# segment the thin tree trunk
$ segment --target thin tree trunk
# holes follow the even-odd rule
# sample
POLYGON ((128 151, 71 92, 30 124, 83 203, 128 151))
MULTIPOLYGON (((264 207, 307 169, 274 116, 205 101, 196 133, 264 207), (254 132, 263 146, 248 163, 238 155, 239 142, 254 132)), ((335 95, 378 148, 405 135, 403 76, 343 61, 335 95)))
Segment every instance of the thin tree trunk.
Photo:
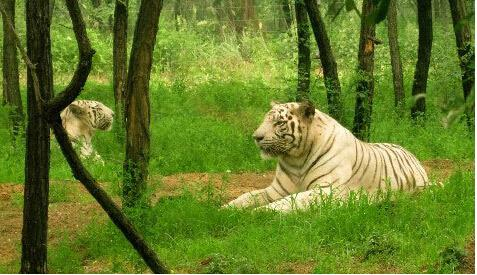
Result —
MULTIPOLYGON (((48 203, 50 149, 49 126, 45 117, 41 115, 35 92, 31 69, 27 70, 27 101, 28 121, 26 131, 25 176, 22 240, 21 273, 47 273, 47 237, 48 203)), ((49 100, 53 92, 52 63, 49 16, 49 0, 27 0, 26 5, 27 53, 32 63, 36 65, 36 73, 38 77, 40 94, 42 99, 49 100)))
POLYGON ((310 69, 311 65, 310 50, 310 33, 307 14, 306 7, 303 2, 299 1, 295 1, 295 8, 297 24, 297 32, 298 54, 298 78, 297 93, 296 100, 301 101, 309 98, 310 94, 310 69))
POLYGON ((474 130, 473 121, 475 111, 474 109, 475 104, 473 99, 469 97, 473 89, 475 80, 474 69, 474 49, 472 37, 469 24, 466 20, 467 12, 464 0, 449 0, 449 1, 453 23, 454 33, 455 33, 457 49, 462 73, 462 88, 463 86, 464 99, 466 103, 471 100, 470 106, 466 106, 466 111, 467 123, 470 131, 474 130))
POLYGON ((390 51, 390 54, 392 69, 395 100, 395 107, 402 107, 404 100, 405 94, 404 92, 403 75, 398 38, 397 13, 396 0, 390 0, 389 6, 388 17, 388 35, 390 51))
POLYGON ((235 30, 235 34, 237 42, 241 56, 245 59, 249 59, 247 55, 244 51, 242 42, 244 33, 244 22, 242 17, 243 13, 242 1, 234 2, 230 0, 226 0, 225 4, 226 2, 227 15, 229 19, 230 24, 233 28, 235 30))
POLYGON ((342 121, 343 112, 341 98, 341 89, 337 69, 337 65, 331 47, 330 41, 326 31, 325 25, 318 7, 316 0, 305 0, 306 7, 320 55, 319 57, 322 65, 325 85, 327 91, 328 107, 330 115, 338 121, 342 121))
POLYGON ((373 0, 363 0, 361 26, 358 55, 358 68, 359 80, 357 84, 357 93, 355 109, 353 132, 355 136, 362 140, 368 141, 370 137, 370 131, 372 114, 372 110, 374 91, 374 51, 375 23, 369 19, 370 14, 374 11, 373 0))
POLYGON ((292 17, 290 8, 289 4, 289 0, 281 0, 281 5, 285 20, 287 28, 286 30, 289 31, 291 30, 292 21, 292 17))
POLYGON ((243 13, 244 11, 243 18, 244 22, 247 22, 248 27, 254 29, 252 30, 257 30, 258 28, 258 21, 256 20, 255 11, 255 1, 253 0, 244 0, 244 6, 243 13))
POLYGON ((142 0, 136 26, 129 64, 128 75, 126 110, 126 156, 124 164, 123 200, 125 206, 132 206, 142 202, 144 192, 146 188, 147 184, 150 143, 150 113, 149 90, 149 82, 152 62, 152 58, 158 26, 159 19, 162 8, 162 0, 142 0))
POLYGON ((174 19, 176 31, 179 31, 180 27, 179 21, 181 16, 181 0, 175 0, 174 3, 174 19))
POLYGON ((122 126, 124 122, 124 108, 127 74, 127 38, 128 16, 128 0, 116 0, 114 13, 113 42, 113 82, 115 105, 115 109, 116 117, 122 126))
POLYGON ((9 114, 12 125, 12 138, 15 139, 15 138, 24 126, 24 117, 22 101, 19 88, 19 80, 18 65, 17 52, 15 40, 15 35, 8 25, 10 21, 15 28, 15 0, 4 0, 4 8, 7 16, 2 16, 3 22, 3 69, 2 67, 3 75, 3 105, 7 104, 12 108, 9 114))
POLYGON ((432 29, 432 11, 431 0, 417 0, 418 17, 419 39, 418 54, 412 90, 412 94, 415 100, 415 103, 411 109, 411 117, 414 119, 421 115, 425 114, 426 110, 426 103, 425 101, 428 75, 431 55, 432 43, 433 36, 432 29))
POLYGON ((217 20, 216 30, 217 34, 219 34, 222 40, 224 37, 224 32, 223 25, 225 25, 225 22, 227 18, 227 15, 224 10, 223 1, 221 0, 214 0, 213 3, 213 7, 214 7, 217 20))

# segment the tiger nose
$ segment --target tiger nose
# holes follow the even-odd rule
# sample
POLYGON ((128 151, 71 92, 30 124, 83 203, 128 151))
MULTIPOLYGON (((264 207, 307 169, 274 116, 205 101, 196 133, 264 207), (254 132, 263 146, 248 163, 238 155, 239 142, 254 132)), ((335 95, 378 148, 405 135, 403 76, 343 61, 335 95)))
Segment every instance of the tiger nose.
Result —
POLYGON ((263 141, 264 135, 259 134, 255 133, 254 132, 253 137, 257 142, 260 142, 262 139, 263 141))

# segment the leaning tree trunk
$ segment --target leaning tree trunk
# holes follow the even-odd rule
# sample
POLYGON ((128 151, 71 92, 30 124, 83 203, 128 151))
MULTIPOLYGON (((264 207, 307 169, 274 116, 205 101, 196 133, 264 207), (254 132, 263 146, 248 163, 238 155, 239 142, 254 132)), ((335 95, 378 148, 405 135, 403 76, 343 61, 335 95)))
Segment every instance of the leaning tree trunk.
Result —
POLYGON ((6 15, 2 16, 3 22, 3 80, 3 104, 8 104, 11 108, 9 116, 12 124, 12 135, 14 140, 24 125, 24 118, 22 102, 19 87, 19 80, 18 65, 17 52, 15 40, 15 35, 8 24, 11 22, 13 28, 15 23, 15 0, 4 0, 3 3, 6 15))
POLYGON ((141 203, 146 186, 148 171, 150 143, 150 113, 149 90, 149 82, 152 62, 152 58, 158 26, 159 19, 162 8, 162 0, 142 0, 136 24, 134 37, 129 64, 128 75, 126 110, 126 156, 124 164, 123 200, 125 206, 131 206, 141 203))
POLYGON ((128 16, 128 0, 116 0, 114 13, 113 42, 113 82, 115 105, 115 111, 118 121, 122 126, 124 121, 124 103, 126 86, 127 70, 127 38, 128 16))
POLYGON ((419 39, 418 52, 418 57, 416 65, 412 90, 412 94, 415 100, 415 103, 411 109, 411 116, 414 120, 419 116, 425 114, 426 108, 426 104, 425 100, 430 60, 431 56, 432 42, 433 37, 432 28, 432 11, 431 0, 417 0, 418 18, 419 39))
POLYGON ((361 26, 358 55, 358 71, 359 79, 357 85, 357 95, 356 99, 353 132, 355 136, 362 140, 368 141, 370 136, 370 131, 372 112, 372 108, 374 92, 374 78, 373 74, 374 64, 374 51, 375 23, 369 18, 374 9, 373 0, 363 0, 361 26))
POLYGON ((298 78, 297 93, 296 100, 301 101, 309 98, 310 90, 310 69, 311 65, 310 52, 310 34, 308 21, 306 7, 302 1, 295 1, 295 8, 297 24, 297 32, 298 54, 298 78))
POLYGON ((403 75, 398 38, 397 13, 396 0, 390 0, 389 6, 388 17, 388 35, 390 51, 391 63, 392 69, 394 90, 395 100, 395 107, 402 107, 404 100, 405 94, 404 92, 403 75))
POLYGON ((449 1, 453 23, 456 42, 462 75, 462 84, 465 103, 466 101, 466 110, 467 123, 471 132, 474 129, 472 121, 475 112, 474 108, 475 104, 473 99, 469 97, 474 86, 474 48, 470 28, 466 18, 467 14, 466 10, 465 1, 461 0, 449 0, 449 1), (468 100, 472 100, 467 107, 468 100))
POLYGON ((343 115, 343 111, 341 99, 341 88, 337 70, 337 66, 331 47, 330 41, 318 6, 315 0, 304 0, 311 24, 318 47, 320 55, 320 60, 322 65, 325 85, 327 91, 328 107, 330 115, 341 123, 343 115))
MULTIPOLYGON (((26 131, 25 176, 22 243, 21 273, 47 273, 47 232, 48 210, 49 168, 50 160, 50 138, 49 126, 41 111, 38 95, 35 96, 35 84, 33 80, 32 69, 27 70, 27 105, 28 119, 26 131)), ((36 74, 38 78, 39 94, 43 100, 49 100, 53 92, 53 79, 49 16, 49 0, 28 0, 26 3, 27 53, 32 63, 36 65, 36 74)))

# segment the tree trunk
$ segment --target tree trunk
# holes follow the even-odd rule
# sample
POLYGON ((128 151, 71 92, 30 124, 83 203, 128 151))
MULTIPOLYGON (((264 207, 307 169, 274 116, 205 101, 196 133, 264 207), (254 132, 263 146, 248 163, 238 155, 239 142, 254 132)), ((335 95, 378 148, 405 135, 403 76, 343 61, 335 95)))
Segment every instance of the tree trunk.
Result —
POLYGON ((426 104, 425 100, 429 67, 431 55, 432 43, 433 36, 432 29, 432 11, 431 0, 417 0, 418 18, 419 39, 418 54, 412 90, 412 94, 415 100, 415 103, 411 109, 411 117, 414 119, 421 115, 425 114, 426 108, 426 104))
MULTIPOLYGON (((27 75, 27 103, 28 119, 26 131, 25 176, 22 240, 21 273, 47 273, 47 232, 48 210, 49 169, 50 159, 50 136, 49 127, 45 117, 40 114, 32 76, 32 71, 28 68, 27 75)), ((49 16, 49 0, 28 0, 26 3, 27 53, 32 63, 36 65, 36 73, 38 77, 40 94, 43 100, 49 100, 53 92, 52 64, 49 16)))
POLYGON ((113 82, 115 105, 115 110, 116 116, 120 125, 124 125, 124 104, 126 87, 127 69, 127 38, 128 16, 128 0, 116 0, 114 13, 113 42, 113 82))
POLYGON ((322 65, 325 85, 327 91, 328 107, 330 115, 338 121, 342 121, 343 112, 342 108, 340 83, 337 70, 337 66, 331 47, 329 38, 327 34, 323 19, 322 18, 316 0, 305 0, 307 11, 318 47, 320 55, 319 57, 322 65))
POLYGON ((390 0, 389 6, 388 17, 388 35, 390 51, 393 79, 394 90, 395 100, 395 107, 402 107, 404 100, 405 94, 404 92, 403 75, 398 38, 397 13, 396 0, 390 0))
POLYGON ((7 104, 12 108, 9 114, 12 125, 12 138, 15 139, 15 138, 24 126, 24 116, 22 102, 19 87, 19 80, 18 65, 17 52, 15 40, 15 35, 8 25, 11 21, 13 28, 15 23, 15 0, 3 0, 4 8, 7 15, 2 17, 3 21, 3 98, 3 105, 7 104))
POLYGON ((243 1, 233 2, 230 0, 226 0, 225 4, 226 2, 227 15, 229 19, 230 24, 235 31, 235 34, 237 42, 241 56, 245 59, 249 59, 246 53, 244 52, 242 43, 244 32, 244 25, 245 25, 242 17, 243 13, 242 9, 244 8, 241 6, 243 1))
POLYGON ((372 113, 372 108, 374 92, 374 78, 373 74, 374 66, 374 51, 375 23, 371 20, 368 19, 374 9, 373 0, 363 0, 359 47, 358 54, 358 71, 359 79, 357 85, 357 95, 356 100, 353 132, 360 140, 368 141, 370 137, 370 132, 372 113))
POLYGON ((181 15, 181 0, 175 0, 174 3, 174 17, 175 27, 176 31, 179 31, 180 27, 180 22, 179 22, 181 15))
POLYGON ((309 98, 310 90, 310 69, 311 65, 310 50, 310 34, 307 14, 306 7, 302 1, 295 1, 295 8, 297 24, 297 32, 298 54, 298 78, 297 93, 296 100, 301 101, 309 98))
POLYGON ((225 22, 227 18, 227 15, 225 11, 224 12, 224 8, 222 0, 214 0, 212 5, 214 7, 217 20, 216 28, 216 33, 220 35, 221 39, 225 38, 224 37, 224 32, 223 25, 226 25, 225 22))
POLYGON ((128 75, 126 110, 126 156, 124 164, 124 175, 123 200, 125 206, 132 206, 137 204, 143 202, 143 194, 147 185, 150 143, 150 113, 149 90, 149 82, 152 62, 152 58, 158 26, 159 17, 162 9, 162 0, 142 0, 137 20, 129 64, 128 75))
POLYGON ((474 86, 474 49, 471 31, 467 19, 466 21, 467 13, 464 0, 449 0, 456 42, 462 75, 462 84, 465 103, 466 101, 466 111, 467 123, 469 127, 469 130, 473 131, 474 127, 472 122, 474 117, 475 110, 474 109, 475 104, 473 99, 469 97, 474 86), (468 100, 472 100, 470 106, 467 106, 468 100))
POLYGON ((286 30, 289 31, 291 30, 292 20, 291 9, 290 11, 289 1, 287 0, 281 0, 281 5, 284 16, 285 21, 287 26, 286 30))
POLYGON ((243 13, 244 11, 243 18, 244 22, 247 22, 248 27, 254 30, 257 30, 258 28, 258 21, 256 20, 255 11, 255 1, 253 0, 244 0, 244 6, 243 13))

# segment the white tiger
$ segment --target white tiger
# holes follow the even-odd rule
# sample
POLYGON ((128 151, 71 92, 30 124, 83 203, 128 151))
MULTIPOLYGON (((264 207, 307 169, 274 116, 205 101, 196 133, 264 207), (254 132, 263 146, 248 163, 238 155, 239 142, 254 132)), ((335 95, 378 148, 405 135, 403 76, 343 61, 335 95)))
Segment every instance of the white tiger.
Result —
POLYGON ((91 140, 96 130, 100 130, 107 131, 111 130, 113 122, 114 112, 102 103, 97 101, 89 100, 75 100, 60 113, 62 124, 68 134, 71 141, 80 144, 80 156, 85 157, 93 156, 97 160, 104 163, 100 155, 93 149, 91 140))
POLYGON ((333 193, 333 197, 343 199, 347 197, 350 191, 356 191, 363 189, 368 192, 384 189, 389 184, 392 189, 405 189, 409 190, 426 186, 428 179, 426 172, 417 159, 408 151, 397 145, 385 143, 368 143, 358 140, 353 134, 331 117, 319 111, 309 102, 296 103, 296 102, 281 104, 272 104, 272 109, 266 114, 265 119, 253 135, 256 143, 261 150, 262 157, 278 157, 278 162, 275 177, 271 185, 266 188, 249 192, 242 195, 228 203, 225 207, 241 207, 256 206, 285 212, 294 209, 305 209, 325 195, 333 193))

